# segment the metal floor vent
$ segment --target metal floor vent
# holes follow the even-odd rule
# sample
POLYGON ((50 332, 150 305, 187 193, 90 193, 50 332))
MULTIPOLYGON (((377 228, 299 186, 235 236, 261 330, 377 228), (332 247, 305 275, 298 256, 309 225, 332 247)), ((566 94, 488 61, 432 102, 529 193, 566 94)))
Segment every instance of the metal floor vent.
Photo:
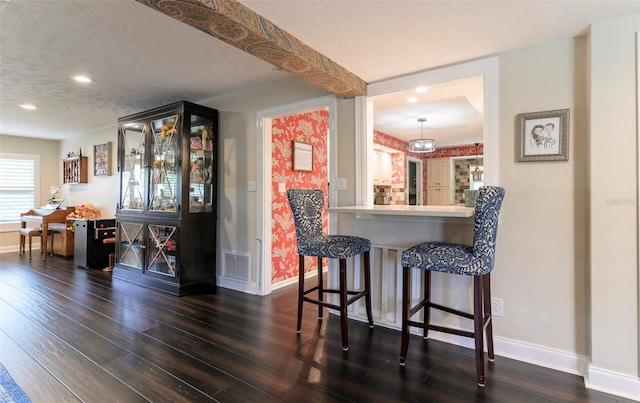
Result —
POLYGON ((223 277, 231 279, 249 282, 250 278, 249 268, 250 266, 250 253, 225 250, 223 256, 223 277))

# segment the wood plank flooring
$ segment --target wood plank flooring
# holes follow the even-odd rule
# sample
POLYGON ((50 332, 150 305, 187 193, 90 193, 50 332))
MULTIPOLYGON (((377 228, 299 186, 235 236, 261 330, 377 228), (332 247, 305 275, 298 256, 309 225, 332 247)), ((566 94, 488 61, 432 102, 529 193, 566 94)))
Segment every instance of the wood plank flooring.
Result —
POLYGON ((486 388, 476 387, 473 351, 433 340, 424 341, 413 335, 405 369, 398 366, 400 335, 395 331, 377 327, 371 331, 365 323, 349 321, 350 351, 345 355, 341 348, 339 318, 326 314, 323 323, 318 324, 316 307, 305 306, 302 333, 296 336, 296 286, 290 286, 263 298, 220 288, 213 294, 174 297, 112 278, 110 273, 74 267, 73 260, 55 256, 43 262, 35 257, 32 261, 15 253, 0 254, 0 359, 33 402, 121 402, 168 401, 191 402, 219 401, 224 402, 430 402, 601 402, 630 401, 599 392, 586 390, 582 378, 500 357, 488 364, 486 388))

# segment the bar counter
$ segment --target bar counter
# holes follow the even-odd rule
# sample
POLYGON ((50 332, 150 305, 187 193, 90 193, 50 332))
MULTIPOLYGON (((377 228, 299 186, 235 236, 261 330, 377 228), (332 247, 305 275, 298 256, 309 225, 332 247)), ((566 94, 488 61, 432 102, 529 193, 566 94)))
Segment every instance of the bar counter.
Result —
POLYGON ((419 206, 397 205, 374 205, 372 206, 356 206, 330 207, 326 209, 327 212, 332 213, 361 214, 369 215, 392 216, 419 217, 449 217, 466 218, 473 217, 474 213, 474 208, 462 205, 440 206, 419 206))
MULTIPOLYGON (((473 240, 474 208, 462 205, 440 206, 372 205, 368 206, 353 206, 331 207, 326 209, 330 219, 330 233, 360 236, 371 240, 371 265, 372 299, 374 321, 377 325, 399 330, 401 323, 401 298, 402 252, 407 248, 418 243, 430 241, 444 241, 471 245, 473 240)), ((462 307, 470 306, 469 288, 470 284, 466 276, 448 276, 442 273, 432 273, 432 293, 437 300, 446 301, 462 307)), ((361 284, 360 258, 347 262, 348 277, 356 284, 361 284)), ((349 309, 349 318, 366 321, 366 312, 363 304, 358 301, 349 309)), ((450 321, 459 321, 459 319, 443 312, 433 311, 432 316, 433 323, 446 324, 450 321)), ((328 277, 330 286, 338 285, 337 270, 330 270, 328 277)), ((422 286, 419 280, 413 284, 412 294, 417 298, 422 295, 422 286)), ((417 273, 413 279, 419 279, 421 274, 417 273)), ((448 342, 451 338, 446 334, 445 338, 448 342)))

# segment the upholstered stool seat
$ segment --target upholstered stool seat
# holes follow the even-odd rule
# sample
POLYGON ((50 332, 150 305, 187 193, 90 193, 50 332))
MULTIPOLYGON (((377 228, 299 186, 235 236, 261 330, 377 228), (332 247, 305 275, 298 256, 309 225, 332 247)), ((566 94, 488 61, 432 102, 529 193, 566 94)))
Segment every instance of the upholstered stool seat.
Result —
POLYGON ((322 191, 317 189, 289 189, 287 192, 288 200, 292 210, 295 223, 298 253, 299 271, 297 333, 301 332, 303 301, 318 305, 318 318, 322 321, 323 311, 323 306, 340 311, 342 347, 345 352, 349 349, 347 319, 347 307, 364 296, 369 326, 373 327, 370 286, 370 251, 371 245, 368 239, 355 236, 339 235, 323 235, 323 221, 322 217, 324 202, 324 195, 322 191), (360 255, 363 268, 364 282, 362 290, 347 290, 346 259, 360 255), (339 259, 339 289, 324 288, 323 279, 323 258, 339 259), (305 290, 305 256, 318 257, 318 285, 305 290), (325 293, 339 294, 339 300, 338 305, 323 301, 325 293), (307 295, 317 291, 317 298, 312 298, 307 295))
POLYGON ((475 207, 475 220, 473 245, 469 246, 444 242, 428 242, 416 245, 405 250, 402 255, 403 276, 402 281, 402 337, 400 357, 400 365, 405 365, 409 341, 409 327, 418 327, 423 329, 423 337, 426 339, 430 330, 474 338, 475 342, 476 374, 478 385, 485 386, 484 357, 484 337, 486 332, 488 356, 490 360, 494 359, 491 306, 490 274, 494 266, 498 218, 505 192, 503 188, 487 186, 479 189, 475 207), (471 276, 474 284, 473 301, 473 314, 432 302, 430 292, 432 271, 471 276), (430 324, 430 309, 436 309, 473 320, 473 331, 430 324), (414 268, 424 270, 423 296, 417 304, 411 307, 411 272, 414 268), (422 322, 411 320, 411 316, 424 309, 422 322))
POLYGON ((363 238, 354 236, 334 235, 324 235, 311 238, 299 248, 298 253, 307 256, 320 256, 328 258, 341 259, 349 258, 363 253, 370 250, 370 240, 363 238))
MULTIPOLYGON (((42 229, 37 228, 28 227, 20 229, 20 247, 19 254, 24 255, 25 251, 25 247, 26 239, 28 236, 29 246, 29 259, 32 259, 32 237, 36 236, 41 238, 41 244, 44 242, 42 229)), ((54 253, 53 252, 53 231, 47 230, 47 240, 50 236, 51 242, 50 254, 54 253)))

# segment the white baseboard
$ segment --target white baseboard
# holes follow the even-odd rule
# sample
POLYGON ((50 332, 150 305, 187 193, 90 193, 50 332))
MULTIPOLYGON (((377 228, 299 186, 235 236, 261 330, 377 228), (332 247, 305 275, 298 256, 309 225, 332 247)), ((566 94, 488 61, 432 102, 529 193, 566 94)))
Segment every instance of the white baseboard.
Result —
POLYGON ((619 396, 636 401, 640 401, 640 378, 589 365, 588 368, 588 373, 585 377, 585 383, 588 388, 619 396))
MULTIPOLYGON (((555 370, 573 374, 583 377, 586 388, 600 391, 633 400, 640 401, 640 378, 591 366, 590 367, 588 357, 544 346, 497 336, 494 335, 494 348, 496 356, 508 358, 555 370)), ((435 340, 441 341, 471 349, 475 349, 473 339, 439 332, 430 332, 429 337, 435 340)), ((414 328, 410 331, 415 334, 421 335, 422 330, 414 328)), ((385 324, 380 324, 386 327, 395 328, 385 324)), ((354 319, 364 321, 363 317, 354 319)))
POLYGON ((222 276, 217 276, 217 286, 254 295, 258 295, 258 288, 256 283, 252 283, 226 278, 222 276))

